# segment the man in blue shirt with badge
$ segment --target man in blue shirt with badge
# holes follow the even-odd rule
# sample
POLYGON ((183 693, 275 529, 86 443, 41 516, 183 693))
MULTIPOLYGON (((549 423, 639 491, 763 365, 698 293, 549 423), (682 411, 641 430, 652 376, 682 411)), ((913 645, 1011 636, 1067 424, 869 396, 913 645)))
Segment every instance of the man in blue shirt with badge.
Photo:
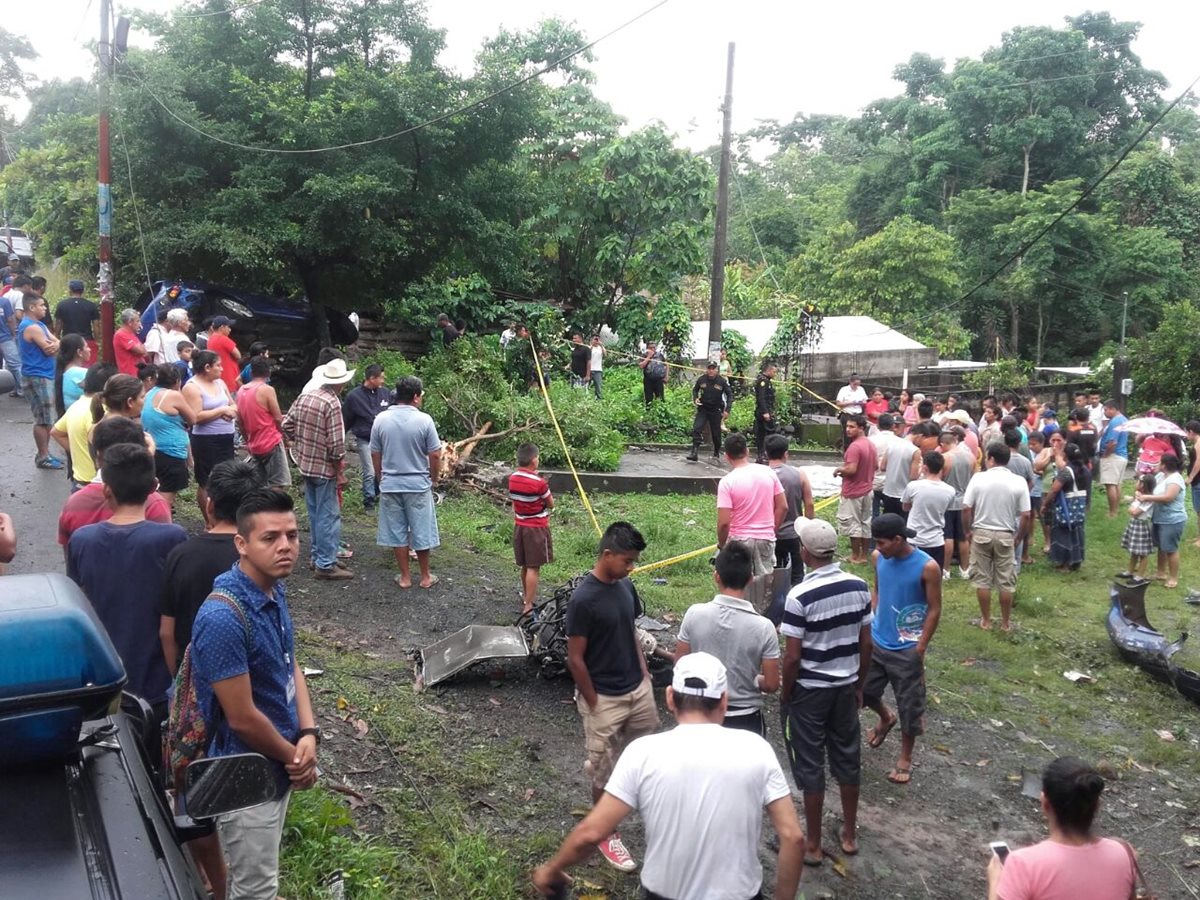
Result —
POLYGON ((229 595, 237 606, 211 595, 200 608, 192 632, 193 677, 197 700, 209 721, 217 722, 207 756, 214 757, 257 751, 276 764, 276 800, 219 817, 216 825, 228 866, 228 900, 276 900, 279 880, 279 851, 290 791, 313 787, 317 777, 316 758, 321 736, 315 722, 306 681, 294 655, 294 632, 282 583, 295 567, 299 551, 298 529, 290 495, 273 489, 258 489, 249 493, 238 508, 235 544, 240 561, 214 581, 214 592, 229 595))
POLYGON ((872 520, 872 536, 875 541, 871 663, 863 690, 863 703, 879 715, 879 721, 868 735, 868 746, 878 748, 898 721, 901 727, 901 749, 897 764, 887 775, 888 781, 905 786, 911 781, 912 755, 916 739, 922 733, 926 699, 924 668, 925 653, 940 621, 942 582, 941 568, 929 555, 908 542, 916 534, 898 514, 887 513, 872 520), (883 696, 889 682, 893 688, 898 705, 895 713, 886 706, 883 696))

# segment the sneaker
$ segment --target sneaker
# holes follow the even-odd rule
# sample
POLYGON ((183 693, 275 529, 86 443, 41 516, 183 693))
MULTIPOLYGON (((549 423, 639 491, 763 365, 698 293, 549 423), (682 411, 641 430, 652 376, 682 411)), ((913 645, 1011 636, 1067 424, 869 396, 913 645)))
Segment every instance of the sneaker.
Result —
POLYGON ((618 832, 613 832, 610 836, 597 845, 604 859, 615 868, 623 872, 634 872, 638 866, 623 843, 618 832))
POLYGON ((969 569, 959 567, 959 573, 960 577, 964 580, 970 580, 970 574, 969 569))
POLYGON ((949 581, 951 578, 951 574, 949 569, 942 570, 942 575, 943 581, 949 581))
POLYGON ((694 450, 684 458, 688 461, 698 461, 698 456, 697 451, 694 450))
POLYGON ((335 565, 327 569, 318 568, 315 572, 315 578, 318 580, 328 580, 332 581, 343 580, 349 580, 354 578, 353 574, 349 569, 335 565))
POLYGON ((62 470, 66 467, 63 462, 52 456, 48 456, 35 462, 38 468, 50 470, 62 470))
POLYGON ((349 559, 353 557, 354 553, 350 546, 344 542, 340 542, 337 552, 337 558, 340 560, 349 559))
POLYGON ((25 395, 22 391, 18 390, 14 390, 9 393, 9 396, 14 398, 23 399, 25 395))

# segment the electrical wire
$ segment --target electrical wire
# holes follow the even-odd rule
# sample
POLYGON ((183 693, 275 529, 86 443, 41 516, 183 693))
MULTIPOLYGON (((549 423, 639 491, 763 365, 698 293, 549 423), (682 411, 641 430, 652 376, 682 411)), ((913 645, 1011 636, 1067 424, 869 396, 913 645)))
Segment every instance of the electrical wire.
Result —
POLYGON ((204 12, 185 14, 174 14, 171 19, 178 20, 190 20, 207 18, 222 15, 228 15, 246 9, 252 8, 268 1, 266 0, 250 0, 252 1, 228 9, 214 10, 204 12))
POLYGON ((1103 183, 1170 112, 1189 95, 1192 89, 1200 80, 1199 75, 1184 90, 1153 119, 1102 174, 1081 191, 1078 197, 988 275, 957 299, 941 306, 924 312, 920 317, 892 325, 880 331, 862 333, 862 337, 884 334, 893 330, 902 332, 906 328, 925 322, 934 313, 947 311, 962 304, 994 281, 1011 265, 1022 257, 1046 235, 1073 211, 1103 183))
POLYGON ((154 288, 150 273, 139 207, 134 187, 132 172, 131 160, 126 141, 122 132, 116 133, 120 140, 126 161, 131 201, 135 217, 136 226, 143 264, 144 272, 150 295, 154 295, 154 288))
POLYGON ((753 222, 753 218, 747 209, 746 201, 735 165, 730 165, 730 171, 739 195, 739 207, 744 214, 746 222, 754 238, 761 260, 777 291, 782 292, 782 288, 773 271, 773 267, 768 260, 756 229, 753 222))
POLYGON ((572 58, 591 49, 604 40, 632 25, 671 1, 659 0, 655 4, 592 41, 559 57, 541 68, 520 79, 465 105, 399 131, 378 137, 318 148, 300 149, 263 147, 231 141, 205 131, 187 120, 173 110, 154 92, 140 75, 125 61, 125 68, 167 114, 192 131, 219 144, 251 152, 286 155, 301 155, 325 153, 371 145, 396 139, 463 114, 484 105, 556 68, 572 58))

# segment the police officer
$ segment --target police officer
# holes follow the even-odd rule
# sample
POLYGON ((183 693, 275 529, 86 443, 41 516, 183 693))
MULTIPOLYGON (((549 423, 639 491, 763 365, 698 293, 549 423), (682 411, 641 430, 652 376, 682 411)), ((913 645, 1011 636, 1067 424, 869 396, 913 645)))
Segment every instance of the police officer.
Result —
POLYGON ((768 433, 775 431, 775 387, 773 383, 776 368, 773 362, 765 362, 755 383, 755 443, 757 462, 765 464, 767 460, 765 448, 765 438, 768 433))
POLYGON ((692 395, 696 411, 693 424, 693 436, 691 453, 686 457, 689 461, 697 461, 704 428, 707 423, 713 442, 713 458, 719 458, 721 445, 721 426, 723 419, 727 417, 732 403, 732 395, 729 383, 722 375, 718 374, 718 362, 710 361, 707 365, 705 373, 694 382, 692 395))

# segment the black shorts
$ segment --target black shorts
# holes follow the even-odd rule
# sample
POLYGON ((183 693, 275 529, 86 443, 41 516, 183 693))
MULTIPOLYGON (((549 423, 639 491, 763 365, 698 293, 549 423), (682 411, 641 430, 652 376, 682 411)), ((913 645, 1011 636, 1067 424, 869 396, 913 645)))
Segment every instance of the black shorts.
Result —
POLYGON ((916 652, 915 648, 897 651, 891 650, 875 645, 864 689, 864 700, 881 701, 888 683, 893 686, 902 735, 919 737, 923 732, 923 717, 926 707, 926 692, 923 661, 916 652))
POLYGON ((235 458, 234 441, 233 434, 193 434, 191 440, 196 482, 199 487, 205 487, 211 471, 218 463, 235 458))
POLYGON ((795 781, 805 794, 823 794, 825 789, 825 760, 828 753, 830 771, 840 785, 858 785, 861 780, 861 746, 856 684, 826 688, 805 688, 797 684, 794 688, 789 706, 781 710, 786 746, 795 781))
POLYGON ((185 489, 189 482, 189 473, 186 458, 179 458, 157 451, 154 455, 155 471, 158 482, 158 490, 170 493, 176 493, 185 489))
POLYGON ((918 547, 928 555, 938 564, 939 568, 945 569, 945 544, 939 544, 934 547, 918 547))
POLYGON ((722 723, 723 727, 733 729, 750 731, 762 737, 766 737, 765 721, 761 709, 746 713, 731 715, 733 710, 729 709, 722 723))
POLYGON ((944 516, 944 536, 946 540, 951 540, 963 542, 967 539, 962 517, 962 509, 957 510, 947 510, 944 516))
POLYGON ((896 498, 882 493, 881 498, 881 504, 883 512, 899 515, 907 521, 907 514, 903 509, 903 504, 901 498, 896 498))

